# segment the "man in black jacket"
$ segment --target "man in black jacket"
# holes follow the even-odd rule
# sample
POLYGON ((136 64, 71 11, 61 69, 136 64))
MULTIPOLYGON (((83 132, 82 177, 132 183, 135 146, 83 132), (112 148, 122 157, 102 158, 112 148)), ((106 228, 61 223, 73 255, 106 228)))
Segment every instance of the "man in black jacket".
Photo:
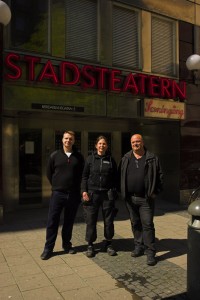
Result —
POLYGON ((129 212, 132 229, 134 236, 134 242, 135 246, 134 250, 131 254, 134 258, 144 254, 144 249, 147 256, 147 264, 152 266, 156 264, 156 260, 155 255, 156 251, 155 244, 155 230, 153 221, 154 213, 154 202, 157 194, 162 190, 163 182, 163 175, 160 163, 158 157, 151 153, 145 148, 143 139, 140 134, 134 134, 131 138, 131 142, 132 150, 125 154, 120 163, 121 183, 121 195, 125 202, 129 212))
POLYGON ((62 138, 63 148, 53 152, 50 156, 47 167, 47 177, 52 187, 52 195, 50 200, 46 234, 46 241, 43 253, 41 255, 41 259, 45 260, 51 257, 57 236, 61 213, 64 208, 64 220, 62 228, 62 247, 66 253, 74 254, 75 250, 72 246, 71 241, 73 226, 78 207, 80 203, 80 189, 81 179, 84 163, 83 157, 73 146, 75 142, 75 133, 72 131, 65 131, 62 138))

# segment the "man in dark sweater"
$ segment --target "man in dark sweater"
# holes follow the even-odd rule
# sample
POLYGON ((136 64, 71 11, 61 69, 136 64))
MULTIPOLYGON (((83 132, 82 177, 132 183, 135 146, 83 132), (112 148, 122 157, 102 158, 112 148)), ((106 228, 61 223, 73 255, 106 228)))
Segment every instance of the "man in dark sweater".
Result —
POLYGON ((135 258, 144 254, 144 249, 147 256, 147 264, 152 266, 156 264, 156 260, 155 255, 156 251, 155 244, 155 230, 153 221, 154 213, 154 204, 156 196, 162 190, 163 184, 163 175, 160 162, 157 156, 150 152, 145 148, 143 139, 140 134, 134 134, 131 138, 131 142, 132 150, 125 154, 120 164, 121 180, 121 195, 125 202, 130 215, 130 217, 134 239, 135 248, 131 255, 135 258))
POLYGON ((56 240, 58 231, 61 213, 64 208, 64 219, 62 229, 62 247, 66 253, 74 254, 75 250, 72 246, 71 242, 73 226, 75 218, 80 202, 80 187, 81 179, 84 163, 84 158, 73 146, 75 142, 75 133, 72 131, 65 131, 62 138, 63 148, 53 152, 50 156, 47 167, 47 177, 52 187, 52 195, 50 200, 46 234, 46 241, 43 253, 41 255, 41 259, 45 260, 51 257, 56 240))

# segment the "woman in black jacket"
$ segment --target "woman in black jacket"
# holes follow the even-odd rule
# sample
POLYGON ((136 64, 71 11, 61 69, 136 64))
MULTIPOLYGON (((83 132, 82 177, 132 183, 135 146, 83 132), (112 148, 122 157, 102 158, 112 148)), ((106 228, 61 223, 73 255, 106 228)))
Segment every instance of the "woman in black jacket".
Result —
POLYGON ((93 243, 97 237, 97 229, 96 227, 98 218, 98 214, 100 206, 102 207, 102 213, 104 221, 104 232, 105 242, 104 249, 108 254, 112 256, 116 255, 116 251, 112 248, 111 242, 114 235, 114 219, 116 210, 115 207, 116 190, 117 178, 117 166, 115 160, 113 159, 108 151, 108 143, 106 137, 102 136, 99 136, 96 141, 95 145, 96 151, 86 159, 82 177, 81 189, 82 195, 84 214, 85 219, 86 223, 86 240, 88 243, 88 248, 86 253, 87 257, 93 257, 95 254, 93 243))

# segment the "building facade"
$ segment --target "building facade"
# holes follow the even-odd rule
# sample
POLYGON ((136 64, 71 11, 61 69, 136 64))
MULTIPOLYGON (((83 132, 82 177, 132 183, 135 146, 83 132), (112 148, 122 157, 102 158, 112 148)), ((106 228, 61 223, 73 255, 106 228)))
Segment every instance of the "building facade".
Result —
POLYGON ((200 125, 199 118, 200 112, 199 87, 194 84, 192 75, 186 70, 185 61, 189 55, 200 52, 199 38, 200 14, 200 1, 145 0, 141 1, 135 0, 114 1, 108 0, 49 0, 41 1, 10 0, 6 1, 12 12, 11 22, 4 30, 2 101, 2 167, 3 205, 4 211, 42 206, 47 205, 51 189, 46 177, 46 163, 50 153, 61 146, 61 138, 64 130, 72 130, 77 133, 76 144, 85 157, 93 150, 96 137, 100 134, 107 135, 113 155, 118 163, 123 154, 130 149, 130 136, 134 133, 142 133, 146 146, 160 157, 165 177, 165 189, 161 196, 167 200, 179 203, 187 199, 190 191, 199 185, 200 149, 200 125))

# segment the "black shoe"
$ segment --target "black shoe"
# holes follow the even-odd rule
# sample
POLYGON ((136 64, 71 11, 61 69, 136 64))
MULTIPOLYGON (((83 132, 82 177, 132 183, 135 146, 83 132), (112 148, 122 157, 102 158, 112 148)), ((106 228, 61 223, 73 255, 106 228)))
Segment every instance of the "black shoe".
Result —
POLYGON ((134 257, 138 257, 143 255, 144 253, 144 249, 142 248, 136 248, 131 252, 131 256, 134 257))
POLYGON ((44 250, 40 257, 41 257, 42 260, 48 260, 52 255, 52 251, 48 250, 44 250))
POLYGON ((70 244, 66 246, 63 246, 63 251, 64 249, 65 253, 70 254, 76 254, 76 250, 73 248, 71 244, 70 244))
POLYGON ((154 253, 147 253, 147 265, 152 266, 156 265, 157 261, 155 257, 154 253))
POLYGON ((96 256, 95 255, 94 247, 91 245, 89 245, 86 252, 86 256, 89 258, 96 256))
POLYGON ((115 250, 113 249, 112 245, 108 245, 106 250, 108 254, 108 255, 112 256, 116 256, 117 254, 115 250))

